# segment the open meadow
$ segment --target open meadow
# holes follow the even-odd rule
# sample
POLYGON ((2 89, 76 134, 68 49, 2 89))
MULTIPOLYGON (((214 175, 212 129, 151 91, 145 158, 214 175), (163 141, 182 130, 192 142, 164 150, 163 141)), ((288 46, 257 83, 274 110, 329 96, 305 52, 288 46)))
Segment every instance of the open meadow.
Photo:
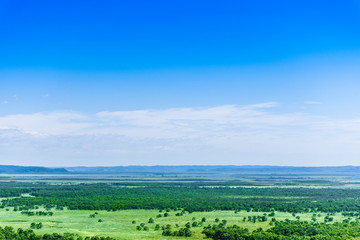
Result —
POLYGON ((175 239, 179 238, 196 239, 243 239, 241 238, 225 238, 230 235, 227 231, 239 236, 262 234, 263 239, 270 239, 274 236, 291 237, 284 233, 283 228, 296 229, 297 224, 304 228, 317 228, 316 233, 302 233, 302 236, 328 237, 328 239, 360 239, 356 229, 360 229, 360 203, 358 199, 360 192, 358 179, 353 176, 279 176, 248 176, 236 177, 228 175, 205 176, 200 174, 155 176, 143 175, 67 175, 4 175, 0 182, 0 227, 11 226, 15 232, 19 229, 31 229, 37 236, 58 233, 65 239, 77 239, 103 237, 110 239, 175 239), (344 235, 341 231, 346 231, 348 235, 344 235), (336 228, 328 230, 329 226, 336 228))
MULTIPOLYGON (((1 217, 0 222, 1 226, 12 226, 15 228, 29 228, 32 222, 36 223, 41 222, 44 226, 40 229, 33 230, 38 234, 51 233, 74 233, 83 236, 109 236, 118 239, 172 239, 175 237, 162 236, 162 229, 155 230, 156 223, 163 227, 169 224, 176 230, 175 226, 184 227, 186 223, 201 222, 203 217, 207 220, 201 224, 202 226, 190 227, 194 234, 186 239, 203 239, 205 235, 201 233, 204 226, 216 223, 216 219, 227 221, 227 225, 231 226, 235 225, 253 230, 260 227, 267 230, 270 226, 271 218, 264 222, 258 222, 254 223, 247 220, 249 216, 252 217, 262 216, 269 213, 259 212, 251 212, 241 211, 236 213, 230 211, 195 212, 181 216, 174 216, 180 211, 170 211, 168 217, 157 218, 159 210, 121 210, 113 212, 103 211, 97 211, 96 218, 89 218, 95 211, 85 210, 50 210, 54 212, 53 216, 25 216, 18 211, 14 213, 12 208, 7 211, 1 208, 0 213, 1 217), (142 222, 150 229, 146 230, 135 230, 142 222), (154 218, 154 223, 148 223, 150 218, 154 218), (103 222, 97 222, 100 218, 103 222), (243 220, 244 216, 246 219, 245 223, 243 220)), ((275 212, 275 218, 279 221, 283 221, 286 219, 295 220, 298 215, 301 220, 310 221, 313 215, 312 213, 300 213, 293 217, 291 213, 275 212)), ((338 213, 333 216, 335 222, 340 222, 347 218, 338 213)), ((315 217, 322 223, 326 214, 323 213, 315 217)))

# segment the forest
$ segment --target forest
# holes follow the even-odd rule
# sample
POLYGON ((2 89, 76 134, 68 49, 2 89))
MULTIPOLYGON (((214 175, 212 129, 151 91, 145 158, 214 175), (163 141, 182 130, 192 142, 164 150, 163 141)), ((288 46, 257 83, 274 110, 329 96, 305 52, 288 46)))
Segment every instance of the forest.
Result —
POLYGON ((220 176, 195 173, 186 175, 170 174, 159 177, 157 174, 111 175, 10 175, 0 180, 0 228, 0 239, 69 239, 73 240, 88 239, 167 239, 171 238, 204 239, 360 239, 360 184, 356 176, 350 175, 336 177, 301 175, 260 175, 238 177, 233 175, 220 176))

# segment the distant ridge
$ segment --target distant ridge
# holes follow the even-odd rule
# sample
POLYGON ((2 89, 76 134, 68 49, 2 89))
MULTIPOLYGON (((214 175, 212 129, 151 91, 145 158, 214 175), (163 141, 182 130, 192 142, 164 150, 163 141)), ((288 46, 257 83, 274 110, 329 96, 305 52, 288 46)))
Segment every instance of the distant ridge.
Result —
POLYGON ((64 168, 50 168, 34 166, 23 166, 5 165, 0 165, 0 174, 33 174, 40 173, 38 174, 49 173, 68 173, 68 171, 64 168))
POLYGON ((287 175, 291 174, 328 175, 360 175, 360 166, 353 166, 309 167, 281 166, 244 165, 188 165, 168 166, 164 165, 152 166, 124 166, 102 167, 73 167, 53 168, 37 166, 26 166, 4 165, 0 165, 0 174, 133 174, 131 173, 140 174, 220 174, 243 175, 287 175))
POLYGON ((239 166, 233 165, 193 165, 171 166, 166 166, 162 165, 156 166, 137 166, 125 166, 103 167, 66 167, 65 169, 69 171, 69 173, 97 173, 101 174, 112 173, 153 173, 157 174, 168 173, 188 173, 190 174, 199 173, 238 174, 323 174, 328 175, 335 174, 333 175, 346 174, 360 174, 360 166, 354 166, 320 167, 305 167, 283 166, 272 166, 250 165, 243 165, 239 166))

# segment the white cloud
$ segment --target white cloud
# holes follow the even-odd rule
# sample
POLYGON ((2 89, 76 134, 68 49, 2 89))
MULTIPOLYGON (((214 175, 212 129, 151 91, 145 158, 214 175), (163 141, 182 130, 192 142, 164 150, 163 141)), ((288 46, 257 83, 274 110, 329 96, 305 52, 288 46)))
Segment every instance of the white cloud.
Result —
POLYGON ((333 119, 323 116, 316 116, 303 113, 275 113, 276 103, 262 103, 248 106, 229 105, 204 108, 178 108, 158 110, 148 110, 101 112, 94 114, 86 114, 69 111, 12 115, 0 117, 0 149, 5 159, 40 161, 39 165, 108 165, 131 164, 281 164, 286 160, 288 165, 337 165, 336 158, 348 158, 339 164, 355 164, 360 154, 360 119, 333 119))
POLYGON ((89 119, 84 115, 78 113, 72 112, 54 112, 50 113, 21 114, 0 117, 0 130, 15 130, 26 134, 39 135, 69 135, 78 134, 82 132, 80 131, 92 125, 86 121, 89 119))
POLYGON ((4 100, 6 101, 1 101, 0 103, 3 104, 8 104, 8 101, 4 100))
POLYGON ((315 101, 306 101, 303 103, 310 105, 319 105, 323 103, 316 101, 315 101))

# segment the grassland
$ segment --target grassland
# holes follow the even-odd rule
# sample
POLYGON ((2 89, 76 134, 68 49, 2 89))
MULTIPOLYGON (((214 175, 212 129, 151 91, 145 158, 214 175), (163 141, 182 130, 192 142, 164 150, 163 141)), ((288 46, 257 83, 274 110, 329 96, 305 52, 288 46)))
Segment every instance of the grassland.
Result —
MULTIPOLYGON (((106 181, 106 176, 98 177, 99 182, 89 176, 38 176, 13 176, 0 182, 0 200, 2 204, 0 211, 0 227, 11 226, 16 229, 29 229, 31 223, 42 223, 43 228, 34 230, 36 234, 55 233, 72 233, 81 236, 109 236, 120 240, 139 239, 177 239, 182 237, 162 236, 162 226, 170 225, 173 230, 184 228, 187 223, 193 224, 195 222, 199 225, 191 228, 193 235, 186 239, 202 239, 206 236, 202 232, 205 226, 213 225, 226 219, 226 226, 236 225, 251 231, 261 228, 265 230, 271 228, 270 223, 274 217, 277 221, 302 221, 322 223, 326 216, 331 217, 332 221, 326 224, 347 221, 359 222, 359 215, 349 217, 343 215, 360 211, 346 210, 347 201, 352 201, 349 206, 356 207, 359 195, 358 179, 353 177, 323 178, 304 176, 306 177, 276 178, 272 177, 266 178, 249 177, 240 179, 228 178, 211 178, 200 176, 194 176, 187 178, 143 178, 127 179, 111 176, 106 181), (113 205, 118 201, 135 200, 142 204, 148 201, 159 202, 159 208, 139 209, 113 209, 107 210, 97 209, 99 199, 113 205), (187 206, 200 201, 214 203, 214 209, 205 211, 187 211, 176 205, 172 208, 165 209, 162 204, 170 204, 161 200, 169 198, 174 200, 183 197, 177 204, 183 202, 187 206), (66 205, 73 206, 68 201, 72 199, 83 201, 94 201, 94 205, 84 205, 95 209, 89 210, 71 210, 66 205), (255 206, 260 206, 272 203, 274 207, 289 204, 289 211, 279 211, 275 209, 270 211, 259 211, 255 206), (321 201, 337 207, 336 203, 343 207, 330 212, 316 210, 321 201), (220 210, 215 208, 226 208, 227 204, 244 203, 236 206, 243 206, 254 205, 255 208, 247 209, 220 210), (52 212, 53 216, 28 216, 20 211, 37 211, 52 212), (257 220, 253 222, 249 218, 265 216, 268 218, 264 222, 257 220), (138 225, 143 223, 149 230, 137 230, 138 225), (305 205, 304 209, 292 209, 297 203, 305 205), (11 205, 13 200, 21 200, 17 206, 11 205), (155 230, 156 224, 160 224, 160 229, 155 230), (148 223, 150 218, 154 219, 154 223, 148 223), (274 212, 276 216, 269 216, 270 212, 274 212), (31 200, 38 200, 34 206, 31 200), (58 209, 59 202, 64 205, 58 209), (44 206, 38 203, 44 200, 44 206), (51 207, 45 205, 53 202, 51 207), (164 218, 164 213, 170 215, 164 218), (14 207, 21 210, 14 211, 14 207), (348 182, 352 182, 351 188, 348 182)), ((124 204, 119 206, 128 207, 124 204)))
MULTIPOLYGON (((254 230, 259 227, 266 229, 270 227, 269 223, 271 218, 264 222, 256 222, 255 224, 247 221, 243 222, 243 217, 264 215, 264 212, 251 212, 241 211, 237 213, 229 211, 195 212, 181 216, 175 216, 176 212, 170 212, 168 217, 155 218, 159 214, 159 210, 124 210, 112 212, 104 211, 99 211, 95 218, 89 218, 90 214, 94 214, 95 211, 85 210, 53 210, 54 216, 27 216, 22 214, 18 211, 14 213, 13 208, 0 209, 0 226, 12 226, 15 228, 28 228, 32 222, 43 222, 43 228, 34 230, 35 232, 40 234, 57 232, 58 233, 67 233, 65 232, 75 233, 84 236, 108 236, 123 240, 127 239, 174 239, 174 237, 166 237, 161 235, 161 230, 154 230, 156 224, 165 225, 170 224, 175 229, 177 223, 181 228, 188 222, 200 221, 205 216, 206 222, 202 225, 214 224, 216 218, 227 221, 227 225, 231 226, 235 224, 239 226, 254 230), (140 223, 144 223, 149 227, 149 231, 135 230, 140 223), (148 223, 149 218, 153 218, 155 223, 148 223), (104 222, 97 222, 100 218, 104 222), (136 220, 135 224, 131 223, 136 220)), ((280 221, 285 219, 296 220, 296 218, 289 213, 279 212, 275 212, 275 218, 280 221)), ((203 239, 204 236, 201 232, 203 227, 194 227, 190 229, 196 233, 191 237, 186 239, 203 239)), ((300 213, 295 216, 299 216, 301 220, 311 221, 313 213, 300 213)), ((339 222, 347 218, 338 213, 333 216, 335 221, 339 222)), ((326 214, 320 212, 320 217, 315 217, 321 222, 326 214)))

